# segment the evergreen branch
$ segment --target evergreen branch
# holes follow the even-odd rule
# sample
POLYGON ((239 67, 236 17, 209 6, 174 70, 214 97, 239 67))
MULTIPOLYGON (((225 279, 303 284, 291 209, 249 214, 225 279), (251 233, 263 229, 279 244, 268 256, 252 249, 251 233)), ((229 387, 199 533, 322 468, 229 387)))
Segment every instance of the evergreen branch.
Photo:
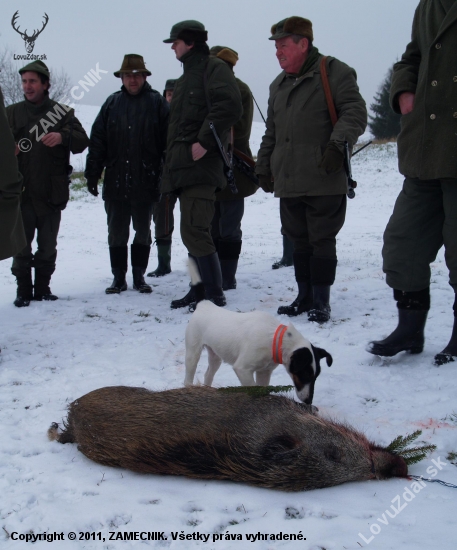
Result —
POLYGON ((418 430, 413 433, 405 437, 399 436, 392 441, 387 447, 387 450, 396 454, 400 454, 407 446, 418 438, 422 434, 422 430, 418 430))
POLYGON ((245 393, 254 397, 261 397, 266 396, 272 393, 288 392, 295 387, 291 385, 286 386, 233 386, 218 388, 218 390, 227 393, 245 393))

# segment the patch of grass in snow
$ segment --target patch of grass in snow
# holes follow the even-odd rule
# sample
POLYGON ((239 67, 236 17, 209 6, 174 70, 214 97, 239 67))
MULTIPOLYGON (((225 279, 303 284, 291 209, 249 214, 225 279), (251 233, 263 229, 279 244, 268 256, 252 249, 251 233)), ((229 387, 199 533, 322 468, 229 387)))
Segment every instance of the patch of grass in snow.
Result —
POLYGON ((449 452, 447 456, 447 460, 452 463, 452 464, 457 466, 457 452, 452 452, 454 451, 450 452, 449 452))

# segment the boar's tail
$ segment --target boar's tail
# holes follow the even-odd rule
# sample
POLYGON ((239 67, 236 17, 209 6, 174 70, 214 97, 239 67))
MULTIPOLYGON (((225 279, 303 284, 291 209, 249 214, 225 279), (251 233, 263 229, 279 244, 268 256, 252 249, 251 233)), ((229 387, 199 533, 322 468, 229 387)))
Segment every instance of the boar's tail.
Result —
POLYGON ((47 434, 50 441, 57 441, 63 444, 66 443, 72 443, 75 441, 73 435, 66 425, 65 427, 65 431, 59 433, 59 426, 57 423, 53 422, 48 430, 47 434))
POLYGON ((198 265, 195 259, 190 256, 188 260, 188 267, 191 279, 191 285, 193 289, 195 300, 197 304, 202 301, 206 299, 204 286, 202 282, 200 273, 198 265))

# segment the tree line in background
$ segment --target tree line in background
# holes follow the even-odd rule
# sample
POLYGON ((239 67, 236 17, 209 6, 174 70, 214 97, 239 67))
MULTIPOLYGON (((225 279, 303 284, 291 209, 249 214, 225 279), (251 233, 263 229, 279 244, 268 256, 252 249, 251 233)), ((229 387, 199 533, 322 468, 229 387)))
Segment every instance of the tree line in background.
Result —
POLYGON ((400 132, 400 123, 401 115, 394 112, 391 107, 389 102, 390 90, 392 81, 393 69, 393 65, 388 71, 383 82, 381 84, 377 93, 375 94, 373 103, 369 106, 374 115, 369 114, 369 120, 368 125, 372 134, 375 139, 389 139, 396 138, 400 132))
MULTIPOLYGON (((396 138, 400 131, 400 122, 401 116, 393 111, 390 106, 389 97, 393 71, 393 64, 374 97, 374 102, 369 106, 374 114, 369 114, 369 128, 375 139, 389 139, 396 138)), ((6 46, 0 52, 0 86, 4 94, 5 105, 9 105, 23 100, 23 94, 20 76, 18 72, 18 66, 13 57, 13 52, 6 46)), ((59 71, 51 70, 51 79, 50 98, 58 102, 69 96, 71 85, 70 76, 62 69, 59 71)))
MULTIPOLYGON (((6 45, 0 52, 0 86, 2 90, 6 107, 7 106, 24 100, 21 78, 18 72, 19 68, 30 62, 21 62, 20 66, 14 60, 12 50, 6 45)), ((50 98, 58 102, 69 96, 70 91, 72 86, 69 75, 63 69, 57 71, 50 69, 51 75, 51 79, 50 98)))

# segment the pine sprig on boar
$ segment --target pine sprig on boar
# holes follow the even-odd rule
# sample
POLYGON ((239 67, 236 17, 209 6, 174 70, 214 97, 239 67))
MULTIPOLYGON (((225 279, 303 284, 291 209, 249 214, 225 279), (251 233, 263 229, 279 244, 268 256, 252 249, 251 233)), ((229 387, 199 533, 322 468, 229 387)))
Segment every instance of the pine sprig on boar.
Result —
POLYGON ((427 454, 436 450, 436 445, 426 445, 409 448, 405 448, 411 443, 417 439, 422 434, 422 430, 418 430, 413 433, 404 437, 400 435, 396 438, 388 445, 387 450, 404 458, 407 465, 415 464, 426 458, 427 454))
POLYGON ((294 388, 291 384, 286 386, 233 386, 218 388, 218 390, 227 393, 245 393, 252 396, 257 397, 261 397, 266 396, 272 393, 288 392, 294 388))

